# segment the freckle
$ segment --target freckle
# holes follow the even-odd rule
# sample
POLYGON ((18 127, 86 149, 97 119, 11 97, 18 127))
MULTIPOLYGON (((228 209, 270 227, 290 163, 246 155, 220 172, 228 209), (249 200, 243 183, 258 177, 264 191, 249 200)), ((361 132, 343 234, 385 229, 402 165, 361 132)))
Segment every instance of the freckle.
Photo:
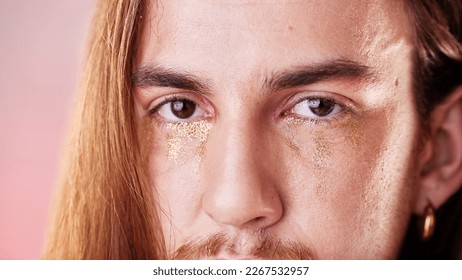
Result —
POLYGON ((397 86, 399 85, 399 82, 398 77, 395 81, 394 85, 397 86))
POLYGON ((293 26, 288 26, 288 30, 291 31, 294 29, 293 26))

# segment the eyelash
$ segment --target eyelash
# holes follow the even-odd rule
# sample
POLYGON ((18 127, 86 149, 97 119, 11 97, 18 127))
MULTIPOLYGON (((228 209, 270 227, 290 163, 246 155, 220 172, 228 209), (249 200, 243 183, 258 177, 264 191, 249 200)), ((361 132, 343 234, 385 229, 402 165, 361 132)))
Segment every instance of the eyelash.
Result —
POLYGON ((179 94, 174 94, 174 95, 163 97, 162 100, 157 103, 152 108, 148 110, 147 115, 151 117, 153 117, 159 110, 162 106, 168 103, 179 101, 189 101, 194 103, 198 106, 200 106, 204 108, 206 107, 201 102, 197 102, 195 98, 191 98, 185 95, 179 94))
POLYGON ((208 100, 204 98, 198 97, 193 94, 187 93, 177 93, 158 98, 153 103, 147 111, 145 116, 154 120, 159 124, 176 123, 192 123, 204 120, 210 121, 215 115, 215 110, 208 100), (177 107, 178 104, 181 107, 177 107))
MULTIPOLYGON (((305 95, 300 97, 291 98, 283 105, 284 111, 279 115, 282 117, 290 117, 294 118, 299 119, 310 124, 317 125, 325 123, 332 123, 338 121, 344 114, 349 113, 354 113, 355 111, 353 105, 348 103, 340 102, 335 98, 328 96, 318 94, 309 96, 305 95), (333 116, 327 117, 312 118, 304 117, 294 113, 290 112, 296 105, 304 101, 310 100, 319 99, 324 101, 328 101, 340 107, 341 111, 337 114, 333 116)), ((192 98, 191 98, 181 94, 177 94, 165 97, 159 102, 150 109, 148 110, 147 115, 152 118, 159 118, 155 116, 159 111, 160 108, 164 105, 172 102, 186 100, 190 101, 203 108, 206 107, 192 98)))
POLYGON ((310 124, 316 125, 333 123, 339 120, 346 114, 355 112, 355 108, 354 105, 347 101, 343 102, 339 101, 337 98, 333 98, 329 96, 317 94, 315 95, 307 95, 301 96, 294 98, 290 98, 283 106, 284 109, 280 115, 282 117, 290 117, 298 119, 310 124), (323 101, 328 101, 340 107, 341 111, 333 116, 314 118, 310 118, 301 116, 297 114, 291 112, 295 106, 304 101, 310 100, 314 100, 319 99, 323 101))
POLYGON ((153 106, 153 108, 149 109, 147 113, 148 116, 153 117, 158 111, 161 107, 162 106, 170 102, 173 102, 186 99, 187 100, 192 100, 179 95, 175 95, 171 96, 165 97, 160 102, 153 106))

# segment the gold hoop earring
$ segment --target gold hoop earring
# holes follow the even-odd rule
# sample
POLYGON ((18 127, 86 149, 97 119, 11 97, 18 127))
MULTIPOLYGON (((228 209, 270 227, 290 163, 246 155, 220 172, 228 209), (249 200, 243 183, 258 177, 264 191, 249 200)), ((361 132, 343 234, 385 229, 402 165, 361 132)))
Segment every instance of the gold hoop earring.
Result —
POLYGON ((425 241, 429 240, 433 235, 435 229, 436 221, 436 211, 430 201, 429 201, 426 207, 425 207, 421 222, 421 238, 424 242, 425 241))

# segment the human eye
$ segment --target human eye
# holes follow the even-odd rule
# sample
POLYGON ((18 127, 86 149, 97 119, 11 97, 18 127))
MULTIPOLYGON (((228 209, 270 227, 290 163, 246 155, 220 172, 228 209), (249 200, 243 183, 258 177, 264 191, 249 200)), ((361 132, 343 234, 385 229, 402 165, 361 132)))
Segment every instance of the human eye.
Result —
POLYGON ((207 113, 205 109, 199 103, 195 101, 190 98, 181 96, 172 96, 164 98, 156 104, 149 111, 149 115, 162 121, 169 122, 186 122, 193 121, 207 117, 207 113))
POLYGON ((357 107, 353 101, 348 98, 338 94, 326 92, 302 92, 289 98, 283 107, 282 116, 293 118, 303 121, 313 122, 318 125, 322 122, 330 122, 340 120, 345 114, 350 113, 355 114, 357 111, 357 107))
POLYGON ((308 97, 299 101, 295 104, 291 110, 291 113, 304 118, 316 119, 327 118, 332 117, 342 112, 343 110, 342 106, 338 104, 334 101, 329 99, 316 97, 312 98, 313 97, 308 97))

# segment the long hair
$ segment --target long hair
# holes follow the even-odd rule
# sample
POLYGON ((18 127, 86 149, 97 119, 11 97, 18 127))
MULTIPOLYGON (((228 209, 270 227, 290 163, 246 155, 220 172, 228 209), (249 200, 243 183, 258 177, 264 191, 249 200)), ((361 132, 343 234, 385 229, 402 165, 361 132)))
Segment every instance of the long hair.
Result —
MULTIPOLYGON (((130 78, 139 35, 143 22, 142 17, 146 9, 144 0, 122 0, 114 1, 100 0, 97 6, 82 83, 81 93, 68 147, 68 152, 60 181, 54 215, 44 257, 54 259, 162 259, 167 257, 159 220, 157 203, 147 170, 147 160, 141 155, 132 95, 130 78)), ((461 69, 462 53, 461 40, 462 4, 460 0, 405 0, 410 19, 415 29, 415 57, 414 66, 415 92, 419 110, 423 119, 427 117, 432 108, 446 97, 456 86, 461 84, 461 69)), ((461 205, 462 199, 457 199, 456 205, 461 205)))
POLYGON ((60 182, 52 225, 43 258, 58 259, 152 259, 165 258, 165 252, 158 215, 156 213, 156 202, 147 174, 145 161, 141 155, 138 141, 130 79, 137 39, 142 24, 143 0, 120 0, 116 1, 99 1, 96 8, 78 103, 77 112, 69 143, 67 144, 68 152, 60 182))
POLYGON ((420 115, 424 124, 426 124, 430 113, 435 106, 443 101, 457 86, 462 84, 462 1, 458 0, 406 0, 405 2, 410 22, 414 30, 414 44, 415 48, 414 57, 414 90, 420 115))
MULTIPOLYGON (((414 29, 414 46, 415 46, 413 71, 414 83, 414 93, 416 98, 424 136, 429 126, 429 117, 433 109, 450 95, 455 88, 462 85, 462 0, 405 0, 406 6, 410 21, 414 29)), ((462 186, 459 191, 448 200, 437 212, 437 225, 433 237, 428 241, 422 241, 419 236, 418 225, 419 216, 414 215, 411 219, 408 231, 400 257, 406 259, 462 259, 462 186)))

